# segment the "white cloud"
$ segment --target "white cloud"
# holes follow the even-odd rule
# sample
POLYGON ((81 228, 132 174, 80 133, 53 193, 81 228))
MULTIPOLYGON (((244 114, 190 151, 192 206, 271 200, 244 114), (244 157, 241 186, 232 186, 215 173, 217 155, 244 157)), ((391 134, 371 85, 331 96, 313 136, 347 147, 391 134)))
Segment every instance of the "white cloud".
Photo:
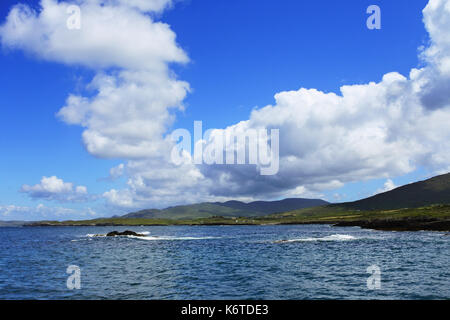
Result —
POLYGON ((387 179, 383 186, 384 187, 379 189, 374 193, 376 194, 390 191, 396 188, 398 188, 397 187, 394 182, 390 179, 387 179))
POLYGON ((427 30, 430 35, 431 45, 424 51, 423 56, 426 61, 436 67, 435 71, 444 76, 450 76, 450 58, 449 54, 450 48, 450 36, 448 30, 450 30, 450 21, 449 17, 450 13, 450 2, 447 0, 431 0, 423 11, 424 17, 424 23, 427 30))
POLYGON ((186 54, 175 42, 175 35, 167 24, 153 21, 150 16, 141 11, 160 10, 171 1, 79 1, 82 17, 81 30, 71 30, 66 27, 68 3, 51 0, 41 0, 41 12, 36 12, 26 5, 17 5, 11 10, 4 25, 0 27, 1 43, 6 47, 20 49, 44 59, 74 65, 80 64, 99 71, 88 87, 98 93, 91 98, 72 94, 67 98, 66 105, 58 112, 58 117, 69 124, 84 126, 83 141, 88 151, 94 155, 103 158, 140 158, 154 156, 164 143, 163 136, 174 118, 170 110, 183 108, 182 101, 190 87, 187 83, 176 80, 168 70, 168 63, 173 62, 183 63, 188 61, 186 54))
POLYGON ((38 57, 46 60, 91 67, 96 70, 110 67, 137 70, 156 70, 160 72, 165 71, 167 62, 187 62, 187 55, 175 44, 175 35, 167 24, 153 21, 152 18, 137 9, 162 8, 161 4, 167 3, 167 1, 145 1, 148 5, 143 5, 144 1, 134 0, 135 8, 123 4, 129 1, 100 1, 84 0, 78 1, 81 12, 81 28, 77 30, 67 28, 67 19, 71 16, 67 12, 68 7, 73 3, 53 0, 41 0, 41 10, 37 12, 27 5, 21 4, 15 5, 8 15, 6 22, 0 29, 1 42, 6 47, 23 50, 38 57))
POLYGON ((139 160, 130 160, 126 166, 126 170, 129 176, 126 189, 118 190, 113 189, 103 194, 109 203, 115 206, 128 208, 159 207, 169 206, 175 204, 190 203, 209 199, 214 200, 212 196, 208 198, 208 188, 212 182, 205 179, 196 166, 188 163, 181 166, 176 166, 172 164, 169 156, 170 152, 163 152, 161 156, 157 157, 139 160))
POLYGON ((125 167, 126 166, 122 163, 117 166, 110 169, 109 178, 112 180, 118 179, 120 177, 124 175, 125 167))
POLYGON ((91 85, 98 93, 94 98, 88 98, 71 95, 67 100, 66 105, 59 111, 58 116, 67 123, 80 125, 86 128, 82 135, 86 148, 91 154, 103 158, 115 158, 136 159, 156 156, 164 149, 167 143, 163 136, 175 117, 170 112, 170 108, 182 108, 181 102, 184 98, 188 89, 187 83, 170 79, 167 74, 137 71, 123 71, 114 75, 98 74, 93 80, 91 85))
POLYGON ((133 196, 129 190, 125 190, 121 192, 118 191, 114 189, 109 190, 102 195, 112 204, 119 207, 130 208, 134 207, 134 203, 133 196))
POLYGON ((71 202, 86 201, 93 198, 88 195, 87 188, 84 186, 78 186, 74 187, 73 183, 64 182, 63 180, 56 177, 57 176, 45 177, 45 176, 41 179, 40 183, 32 186, 26 184, 21 187, 20 191, 28 194, 32 198, 36 199, 55 200, 62 202, 71 202))

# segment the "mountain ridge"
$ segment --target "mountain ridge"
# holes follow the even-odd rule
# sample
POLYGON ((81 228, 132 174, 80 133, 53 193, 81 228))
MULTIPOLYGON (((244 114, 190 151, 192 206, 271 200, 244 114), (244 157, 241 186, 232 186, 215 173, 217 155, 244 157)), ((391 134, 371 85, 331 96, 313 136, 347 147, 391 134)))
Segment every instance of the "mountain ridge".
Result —
POLYGON ((120 217, 123 218, 158 219, 162 218, 166 219, 207 218, 216 216, 229 217, 254 217, 294 210, 330 204, 326 201, 321 199, 291 198, 286 199, 271 201, 255 201, 247 203, 235 200, 223 202, 209 202, 197 203, 189 205, 184 205, 174 206, 163 209, 146 209, 126 214, 120 217))

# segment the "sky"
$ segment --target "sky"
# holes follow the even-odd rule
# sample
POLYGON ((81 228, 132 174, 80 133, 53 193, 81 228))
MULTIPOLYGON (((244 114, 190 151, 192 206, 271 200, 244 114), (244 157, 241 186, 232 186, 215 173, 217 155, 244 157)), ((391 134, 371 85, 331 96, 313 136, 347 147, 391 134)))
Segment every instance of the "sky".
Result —
POLYGON ((237 1, 209 0, 133 0, 23 1, 3 0, 0 4, 0 144, 0 220, 82 219, 115 215, 145 208, 158 208, 204 201, 279 199, 289 197, 322 198, 331 202, 353 201, 412 182, 450 171, 450 0, 344 1, 241 0, 237 1), (176 142, 170 139, 172 131, 179 128, 194 132, 194 121, 202 121, 203 130, 216 129, 203 143, 214 145, 221 134, 245 134, 255 130, 279 129, 279 170, 273 175, 261 175, 259 165, 195 164, 189 151, 181 165, 175 165, 171 159, 176 142), (371 15, 365 11, 373 3, 381 9, 381 29, 368 29, 366 22, 371 15), (79 9, 79 21, 70 8, 71 4, 79 9))

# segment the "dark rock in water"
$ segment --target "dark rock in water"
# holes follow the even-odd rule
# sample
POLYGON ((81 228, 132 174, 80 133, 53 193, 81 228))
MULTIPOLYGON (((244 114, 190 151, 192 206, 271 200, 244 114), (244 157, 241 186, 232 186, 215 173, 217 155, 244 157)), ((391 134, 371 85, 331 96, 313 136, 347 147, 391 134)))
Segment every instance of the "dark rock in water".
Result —
POLYGON ((146 236, 144 234, 140 234, 133 231, 128 230, 121 232, 117 231, 113 231, 106 234, 106 236, 113 236, 111 237, 118 236, 135 236, 142 237, 146 236))

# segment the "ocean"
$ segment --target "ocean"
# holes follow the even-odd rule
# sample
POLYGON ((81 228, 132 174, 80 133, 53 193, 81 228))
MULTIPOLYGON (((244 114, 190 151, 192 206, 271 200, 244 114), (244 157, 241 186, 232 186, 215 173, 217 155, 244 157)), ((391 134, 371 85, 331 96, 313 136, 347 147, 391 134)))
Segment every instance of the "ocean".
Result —
POLYGON ((450 299, 450 237, 441 232, 391 232, 364 230, 357 227, 334 227, 327 225, 269 225, 265 226, 153 226, 131 227, 10 227, 0 228, 0 299, 296 299, 450 299), (112 230, 144 232, 146 237, 97 237, 93 234, 104 234, 112 230))

